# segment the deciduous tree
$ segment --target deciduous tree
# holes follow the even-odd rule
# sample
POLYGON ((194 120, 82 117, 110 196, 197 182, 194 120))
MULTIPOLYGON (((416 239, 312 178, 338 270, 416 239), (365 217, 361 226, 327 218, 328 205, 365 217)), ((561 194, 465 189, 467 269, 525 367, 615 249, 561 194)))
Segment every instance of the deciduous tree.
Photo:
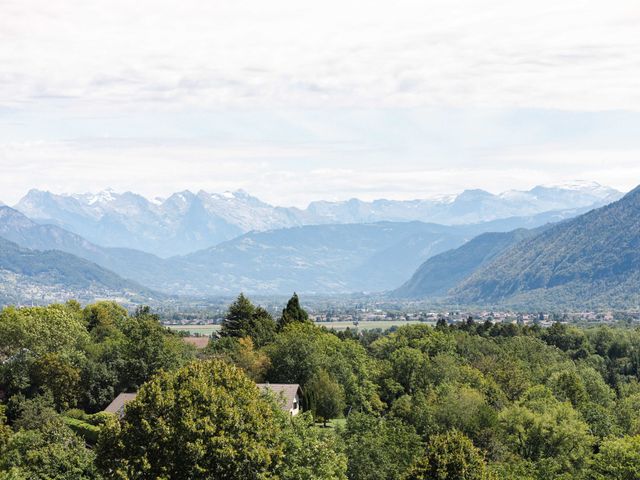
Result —
POLYGON ((279 462, 283 447, 280 438, 283 427, 281 413, 276 404, 260 394, 258 387, 239 369, 218 359, 193 363, 174 372, 163 372, 142 387, 135 401, 128 405, 121 421, 115 418, 104 427, 99 442, 99 466, 107 478, 162 479, 255 479, 268 478, 268 474, 279 462))

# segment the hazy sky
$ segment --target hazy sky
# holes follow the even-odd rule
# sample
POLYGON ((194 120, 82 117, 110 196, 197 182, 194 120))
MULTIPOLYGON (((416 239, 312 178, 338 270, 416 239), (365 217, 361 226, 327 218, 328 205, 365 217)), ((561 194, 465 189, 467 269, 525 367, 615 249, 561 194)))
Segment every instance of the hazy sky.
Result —
POLYGON ((584 0, 421 0, 367 1, 233 0, 225 1, 99 0, 0 0, 0 200, 12 204, 31 187, 61 192, 95 191, 107 187, 138 192, 151 197, 183 189, 217 191, 242 188, 272 203, 304 205, 311 199, 376 198, 414 198, 475 188, 497 191, 579 179, 594 180, 626 191, 640 182, 640 5, 637 0, 594 1, 584 0))

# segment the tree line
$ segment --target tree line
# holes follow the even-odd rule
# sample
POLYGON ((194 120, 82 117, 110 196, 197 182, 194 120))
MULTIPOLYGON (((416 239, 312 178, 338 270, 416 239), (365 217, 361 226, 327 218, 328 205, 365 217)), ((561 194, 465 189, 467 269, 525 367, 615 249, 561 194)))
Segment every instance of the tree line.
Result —
POLYGON ((640 329, 628 326, 583 328, 557 323, 549 328, 468 320, 460 324, 410 325, 383 331, 331 331, 313 324, 295 293, 276 320, 242 294, 230 305, 219 335, 199 352, 163 326, 147 307, 131 313, 114 303, 102 302, 82 307, 77 303, 26 308, 5 308, 0 315, 0 479, 351 479, 355 480, 482 479, 578 479, 587 480, 640 478, 640 329), (280 399, 256 387, 259 382, 301 384, 305 413, 292 417, 279 406, 280 399), (101 412, 119 392, 138 391, 137 398, 126 407, 122 417, 101 412))

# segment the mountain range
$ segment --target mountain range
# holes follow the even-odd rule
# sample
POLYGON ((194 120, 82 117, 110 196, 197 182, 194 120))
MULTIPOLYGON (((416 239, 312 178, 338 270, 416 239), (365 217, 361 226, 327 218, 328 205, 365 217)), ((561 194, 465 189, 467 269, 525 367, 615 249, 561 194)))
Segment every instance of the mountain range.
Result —
POLYGON ((400 297, 439 299, 444 302, 468 305, 485 305, 554 307, 591 308, 603 305, 624 308, 640 306, 640 186, 617 202, 537 231, 519 231, 506 234, 492 234, 480 236, 461 247, 427 260, 407 283, 393 293, 400 297), (437 280, 442 275, 448 275, 446 282, 437 280))
POLYGON ((140 250, 100 246, 56 225, 36 223, 11 207, 0 207, 0 236, 32 250, 59 250, 92 262, 125 278, 166 294, 206 296, 215 295, 232 295, 239 291, 250 293, 283 294, 296 290, 308 293, 324 293, 377 292, 390 289, 407 278, 425 260, 444 251, 460 246, 477 235, 489 231, 508 231, 514 228, 535 227, 578 214, 580 210, 549 212, 530 217, 512 218, 477 224, 449 226, 419 222, 381 222, 366 224, 316 225, 247 233, 229 241, 183 256, 176 256, 165 259, 140 250))
POLYGON ((357 291, 377 291, 387 289, 406 278, 421 262, 432 255, 458 246, 482 231, 510 229, 513 223, 545 222, 551 214, 523 219, 511 219, 469 226, 446 226, 416 222, 383 222, 372 224, 354 224, 307 226, 248 233, 227 242, 184 256, 177 256, 166 259, 138 250, 99 246, 55 225, 37 224, 15 209, 0 206, 0 236, 26 248, 39 251, 56 250, 82 258, 150 288, 172 294, 213 295, 240 292, 283 293, 295 290, 323 293, 341 293, 357 291))
MULTIPOLYGON (((351 217, 343 210, 348 203, 316 202, 303 211, 270 206, 240 191, 233 194, 176 194, 166 200, 150 202, 136 194, 60 195, 33 191, 19 203, 23 210, 31 210, 40 220, 32 219, 12 207, 0 206, 0 236, 5 242, 7 272, 20 275, 23 286, 31 282, 42 291, 47 281, 61 289, 64 275, 71 275, 68 285, 94 293, 124 291, 130 296, 192 295, 197 296, 234 295, 238 292, 285 295, 293 291, 323 294, 386 291, 403 284, 392 296, 407 298, 449 299, 458 303, 508 303, 540 298, 540 292, 560 285, 556 276, 532 289, 531 277, 547 278, 525 267, 534 265, 531 258, 517 260, 517 255, 539 251, 539 261, 555 249, 526 244, 582 218, 596 206, 621 195, 615 191, 595 184, 570 188, 537 187, 528 192, 493 195, 472 190, 437 204, 450 212, 448 225, 414 221, 336 222, 273 228, 268 226, 291 221, 302 222, 300 215, 315 211, 318 221, 400 215, 429 216, 423 208, 408 207, 412 202, 359 202, 351 217), (145 235, 174 232, 173 240, 191 233, 190 242, 178 242, 184 249, 210 237, 212 222, 202 226, 197 215, 211 216, 215 203, 221 211, 214 216, 240 232, 252 226, 258 227, 231 239, 189 253, 166 258, 139 249, 108 246, 108 242, 96 242, 61 226, 74 222, 100 241, 100 237, 85 220, 89 216, 104 227, 105 238, 120 231, 122 243, 133 242, 132 230, 141 233, 137 241, 142 242, 145 235), (459 223, 464 219, 506 216, 505 201, 533 195, 547 206, 565 206, 569 208, 469 224, 459 223), (48 255, 55 267, 50 275, 33 269, 29 262, 37 255, 48 255), (61 269, 59 260, 78 268, 80 275, 73 276, 69 269, 61 269), (175 206, 172 222, 163 222, 169 204, 175 206), (518 271, 525 276, 516 280, 507 275, 518 271), (95 281, 88 282, 87 271, 95 272, 95 281), (56 212, 56 220, 42 218, 56 212), (18 259, 12 264, 7 260, 12 254, 18 259), (193 216, 175 213, 199 211, 193 216), (224 204, 233 211, 222 211, 224 204), (487 210, 491 204, 497 211, 487 210)), ((535 204, 521 207, 528 213, 537 210, 535 204)), ((555 265, 540 267, 554 272, 559 268, 555 265)), ((591 238, 597 238, 596 231, 590 231, 591 238)), ((574 231, 571 238, 580 238, 574 231)), ((570 245, 564 238, 561 245, 570 245)))
POLYGON ((109 190, 94 194, 61 195, 33 189, 13 207, 38 223, 56 225, 81 236, 94 244, 140 250, 163 257, 188 254, 232 239, 251 231, 262 231, 310 225, 353 224, 383 222, 405 222, 416 221, 449 225, 475 224, 513 217, 522 218, 548 212, 570 211, 604 205, 619 198, 622 194, 616 190, 593 183, 578 183, 571 185, 549 187, 539 186, 527 191, 510 191, 495 195, 482 190, 468 190, 460 194, 433 199, 404 201, 378 200, 367 202, 356 199, 340 202, 314 201, 305 209, 272 206, 242 191, 218 194, 201 191, 197 193, 187 191, 176 193, 165 199, 148 200, 142 196, 131 192, 117 193, 109 190))

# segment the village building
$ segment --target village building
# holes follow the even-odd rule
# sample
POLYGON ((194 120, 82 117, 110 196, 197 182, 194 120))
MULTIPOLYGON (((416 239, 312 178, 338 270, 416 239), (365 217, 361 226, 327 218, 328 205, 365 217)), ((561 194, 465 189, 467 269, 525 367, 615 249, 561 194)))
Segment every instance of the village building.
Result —
POLYGON ((124 408, 127 404, 135 399, 138 393, 121 393, 105 408, 104 412, 112 413, 122 417, 124 413, 124 408))
POLYGON ((276 384, 265 383, 256 385, 263 391, 268 390, 274 393, 283 403, 282 408, 293 416, 297 415, 301 410, 301 405, 300 405, 302 394, 299 384, 276 384))

